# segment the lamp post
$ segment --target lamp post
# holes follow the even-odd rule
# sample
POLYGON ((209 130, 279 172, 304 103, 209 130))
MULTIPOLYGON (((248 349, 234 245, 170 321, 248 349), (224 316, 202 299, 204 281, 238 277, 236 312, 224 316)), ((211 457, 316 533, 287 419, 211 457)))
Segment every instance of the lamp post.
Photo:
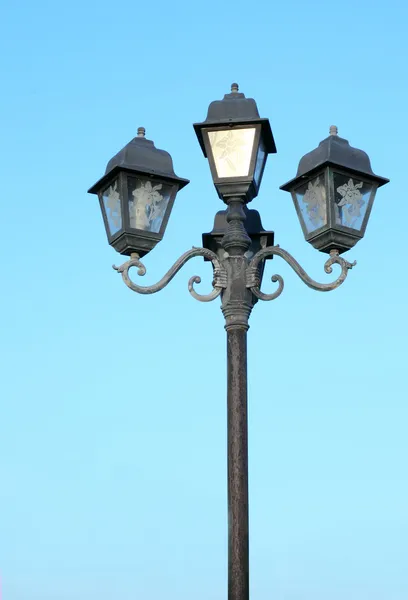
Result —
POLYGON ((319 283, 310 278, 297 261, 285 250, 274 244, 274 233, 263 229, 259 213, 246 205, 258 195, 268 155, 277 152, 269 120, 260 118, 255 101, 238 92, 238 84, 232 84, 231 93, 210 104, 206 121, 193 124, 203 153, 208 158, 215 188, 228 209, 217 212, 212 232, 203 235, 203 247, 194 247, 183 254, 157 284, 149 286, 138 286, 129 277, 129 268, 138 267, 138 275, 145 275, 146 269, 140 258, 147 254, 162 238, 176 195, 189 181, 175 176, 170 155, 145 138, 145 129, 139 128, 138 135, 109 162, 105 174, 89 191, 98 195, 109 243, 121 254, 130 255, 130 259, 116 269, 130 289, 141 294, 153 294, 164 288, 188 260, 199 255, 213 264, 213 289, 208 295, 199 294, 194 286, 202 281, 197 275, 190 278, 188 288, 194 298, 203 302, 211 301, 220 296, 227 334, 228 482, 228 600, 249 600, 248 506, 247 381, 247 334, 251 311, 258 300, 271 301, 282 293, 284 284, 281 275, 274 275, 271 280, 279 285, 273 293, 267 294, 260 290, 266 260, 278 255, 287 262, 308 287, 320 291, 330 291, 341 285, 354 264, 339 256, 363 237, 377 188, 389 181, 373 173, 368 156, 337 135, 337 128, 331 127, 329 136, 314 150, 301 159, 296 177, 280 188, 291 193, 306 240, 319 250, 330 255, 324 266, 326 273, 331 273, 333 263, 341 267, 340 275, 332 283, 319 283))

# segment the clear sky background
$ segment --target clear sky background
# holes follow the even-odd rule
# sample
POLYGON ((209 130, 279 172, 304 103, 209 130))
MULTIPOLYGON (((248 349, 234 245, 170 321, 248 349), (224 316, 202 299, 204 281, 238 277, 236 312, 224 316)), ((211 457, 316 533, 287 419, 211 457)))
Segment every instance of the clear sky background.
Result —
POLYGON ((0 361, 1 379, 0 448, 0 571, 4 600, 221 600, 227 598, 226 413, 226 346, 219 301, 201 305, 188 294, 187 281, 194 273, 202 276, 201 292, 210 291, 211 267, 200 259, 192 260, 164 291, 147 298, 132 293, 110 266, 122 260, 107 243, 97 199, 85 192, 103 174, 107 161, 144 126, 157 147, 170 151, 177 174, 192 181, 178 196, 165 238, 145 260, 148 271, 143 283, 155 283, 184 250, 201 243, 201 233, 212 229, 214 213, 222 208, 191 124, 205 118, 208 104, 228 92, 232 81, 257 102, 261 116, 270 119, 279 153, 268 160, 260 194, 251 207, 261 211, 264 228, 276 230, 276 242, 291 252, 316 280, 331 281, 323 271, 324 257, 305 242, 290 196, 277 188, 295 175, 299 158, 326 137, 331 123, 353 145, 368 152, 375 172, 392 180, 378 192, 365 239, 344 256, 359 263, 340 290, 323 295, 308 289, 279 257, 269 263, 264 291, 275 289, 268 278, 278 271, 287 285, 278 301, 258 304, 252 315, 249 342, 250 522, 251 598, 269 600, 400 600, 408 599, 407 362, 407 281, 405 260, 407 231, 407 10, 405 0, 323 2, 318 0, 170 2, 5 0, 2 5, 0 51, 2 93, 0 101, 1 227, 0 361))

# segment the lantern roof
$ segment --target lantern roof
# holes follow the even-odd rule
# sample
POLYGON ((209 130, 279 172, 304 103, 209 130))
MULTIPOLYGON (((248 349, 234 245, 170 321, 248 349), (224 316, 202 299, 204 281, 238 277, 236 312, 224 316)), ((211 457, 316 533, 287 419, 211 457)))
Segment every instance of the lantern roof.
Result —
POLYGON ((139 126, 137 135, 108 162, 104 176, 88 191, 91 193, 97 193, 101 186, 116 172, 120 170, 134 171, 140 173, 175 180, 179 183, 179 189, 181 189, 189 183, 189 180, 178 177, 174 171, 172 158, 168 152, 155 147, 154 142, 145 138, 145 128, 139 126))
POLYGON ((238 84, 234 83, 231 86, 231 93, 225 94, 223 100, 217 100, 212 102, 209 106, 206 121, 199 123, 193 125, 204 155, 207 156, 203 139, 201 129, 205 127, 211 127, 223 125, 228 126, 254 124, 252 125, 261 124, 263 139, 267 153, 276 153, 276 148, 270 124, 268 119, 260 118, 256 102, 251 98, 246 98, 244 94, 239 92, 238 84))
POLYGON ((340 167, 366 176, 376 181, 379 187, 389 182, 389 179, 384 178, 377 175, 372 171, 370 160, 366 152, 352 147, 347 140, 338 136, 338 130, 336 126, 330 126, 330 135, 321 142, 317 148, 306 154, 300 159, 296 177, 280 187, 283 190, 288 191, 298 179, 303 179, 310 173, 323 166, 330 165, 340 167))

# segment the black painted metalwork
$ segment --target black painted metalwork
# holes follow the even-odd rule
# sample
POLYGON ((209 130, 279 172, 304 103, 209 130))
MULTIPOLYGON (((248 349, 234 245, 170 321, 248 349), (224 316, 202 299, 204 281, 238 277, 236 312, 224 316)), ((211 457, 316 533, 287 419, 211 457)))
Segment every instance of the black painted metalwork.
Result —
POLYGON ((141 294, 151 294, 156 293, 164 288, 173 278, 189 259, 200 256, 212 261, 214 269, 213 284, 213 289, 211 293, 207 295, 202 295, 197 293, 194 288, 194 283, 200 284, 202 279, 198 276, 191 277, 188 283, 188 288, 193 297, 199 301, 206 302, 213 300, 219 296, 223 288, 227 287, 227 281, 225 269, 220 263, 216 255, 208 249, 194 247, 182 255, 169 270, 158 283, 148 286, 139 286, 132 281, 129 276, 129 269, 133 267, 138 267, 138 276, 144 276, 146 273, 146 269, 143 263, 139 260, 139 256, 135 253, 132 255, 130 260, 118 267, 114 265, 113 268, 121 274, 124 282, 131 290, 141 294))
POLYGON ((332 264, 339 264, 341 267, 341 274, 334 282, 322 284, 317 282, 310 277, 292 255, 278 246, 261 249, 253 258, 249 264, 247 270, 247 286, 257 298, 268 301, 275 299, 282 293, 284 286, 284 282, 281 276, 276 274, 272 276, 271 281, 279 284, 277 291, 271 294, 265 294, 260 291, 260 286, 261 280, 259 276, 259 264, 267 258, 276 255, 284 259, 293 269, 309 288, 319 291, 332 291, 341 285, 347 277, 348 270, 353 268, 357 264, 356 261, 350 263, 341 257, 337 250, 333 250, 329 259, 325 262, 324 269, 326 273, 332 274, 332 264))
POLYGON ((323 166, 330 164, 376 180, 381 185, 388 183, 389 179, 377 175, 372 171, 370 159, 366 152, 356 148, 351 147, 348 141, 338 135, 338 130, 336 126, 330 126, 330 135, 321 142, 317 148, 303 156, 299 163, 296 177, 280 187, 286 191, 300 177, 308 176, 310 172, 318 170, 323 166))
POLYGON ((248 490, 248 452, 247 397, 247 329, 238 326, 229 328, 227 332, 227 390, 228 468, 228 600, 247 600, 249 596, 249 523, 248 490))
MULTIPOLYGON (((264 230, 262 225, 260 216, 257 210, 251 210, 244 206, 243 211, 246 216, 245 223, 245 227, 251 240, 251 246, 247 251, 254 255, 261 249, 274 244, 274 232, 264 230)), ((222 248, 221 243, 226 231, 227 225, 227 210, 222 210, 215 215, 214 224, 212 231, 202 235, 203 247, 211 250, 217 252, 222 248)), ((266 259, 273 258, 268 256, 266 259)))

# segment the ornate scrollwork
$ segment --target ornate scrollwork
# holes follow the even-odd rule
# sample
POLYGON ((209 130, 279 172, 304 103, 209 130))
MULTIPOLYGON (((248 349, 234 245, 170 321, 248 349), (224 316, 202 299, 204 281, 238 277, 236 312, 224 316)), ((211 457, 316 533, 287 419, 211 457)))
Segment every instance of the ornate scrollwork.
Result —
POLYGON ((150 286, 139 286, 132 281, 129 276, 129 269, 133 267, 138 267, 138 276, 144 276, 146 272, 146 268, 137 254, 132 255, 130 259, 118 267, 113 264, 113 268, 121 274, 124 282, 131 290, 141 294, 153 294, 163 289, 174 277, 187 261, 194 257, 201 256, 209 259, 212 263, 214 268, 213 289, 209 294, 205 295, 197 293, 194 288, 195 283, 200 284, 201 278, 197 276, 191 277, 188 283, 188 289, 192 296, 199 301, 206 302, 212 301, 220 295, 223 288, 227 287, 227 277, 225 269, 220 263, 215 253, 205 248, 200 248, 194 247, 182 255, 174 264, 158 283, 150 286))
POLYGON ((272 282, 278 282, 278 288, 273 294, 266 294, 260 291, 259 265, 266 257, 276 255, 284 259, 304 282, 309 287, 315 290, 324 292, 333 290, 340 286, 346 278, 349 270, 357 264, 355 260, 352 264, 340 256, 337 250, 330 251, 330 257, 326 262, 324 266, 325 273, 332 274, 332 264, 339 264, 341 267, 341 272, 338 278, 334 282, 325 284, 318 283, 310 277, 292 255, 278 246, 272 246, 260 250, 252 259, 247 269, 247 280, 246 287, 251 289, 252 293, 258 298, 262 300, 269 301, 278 297, 282 292, 284 288, 284 283, 281 275, 272 275, 272 282))

